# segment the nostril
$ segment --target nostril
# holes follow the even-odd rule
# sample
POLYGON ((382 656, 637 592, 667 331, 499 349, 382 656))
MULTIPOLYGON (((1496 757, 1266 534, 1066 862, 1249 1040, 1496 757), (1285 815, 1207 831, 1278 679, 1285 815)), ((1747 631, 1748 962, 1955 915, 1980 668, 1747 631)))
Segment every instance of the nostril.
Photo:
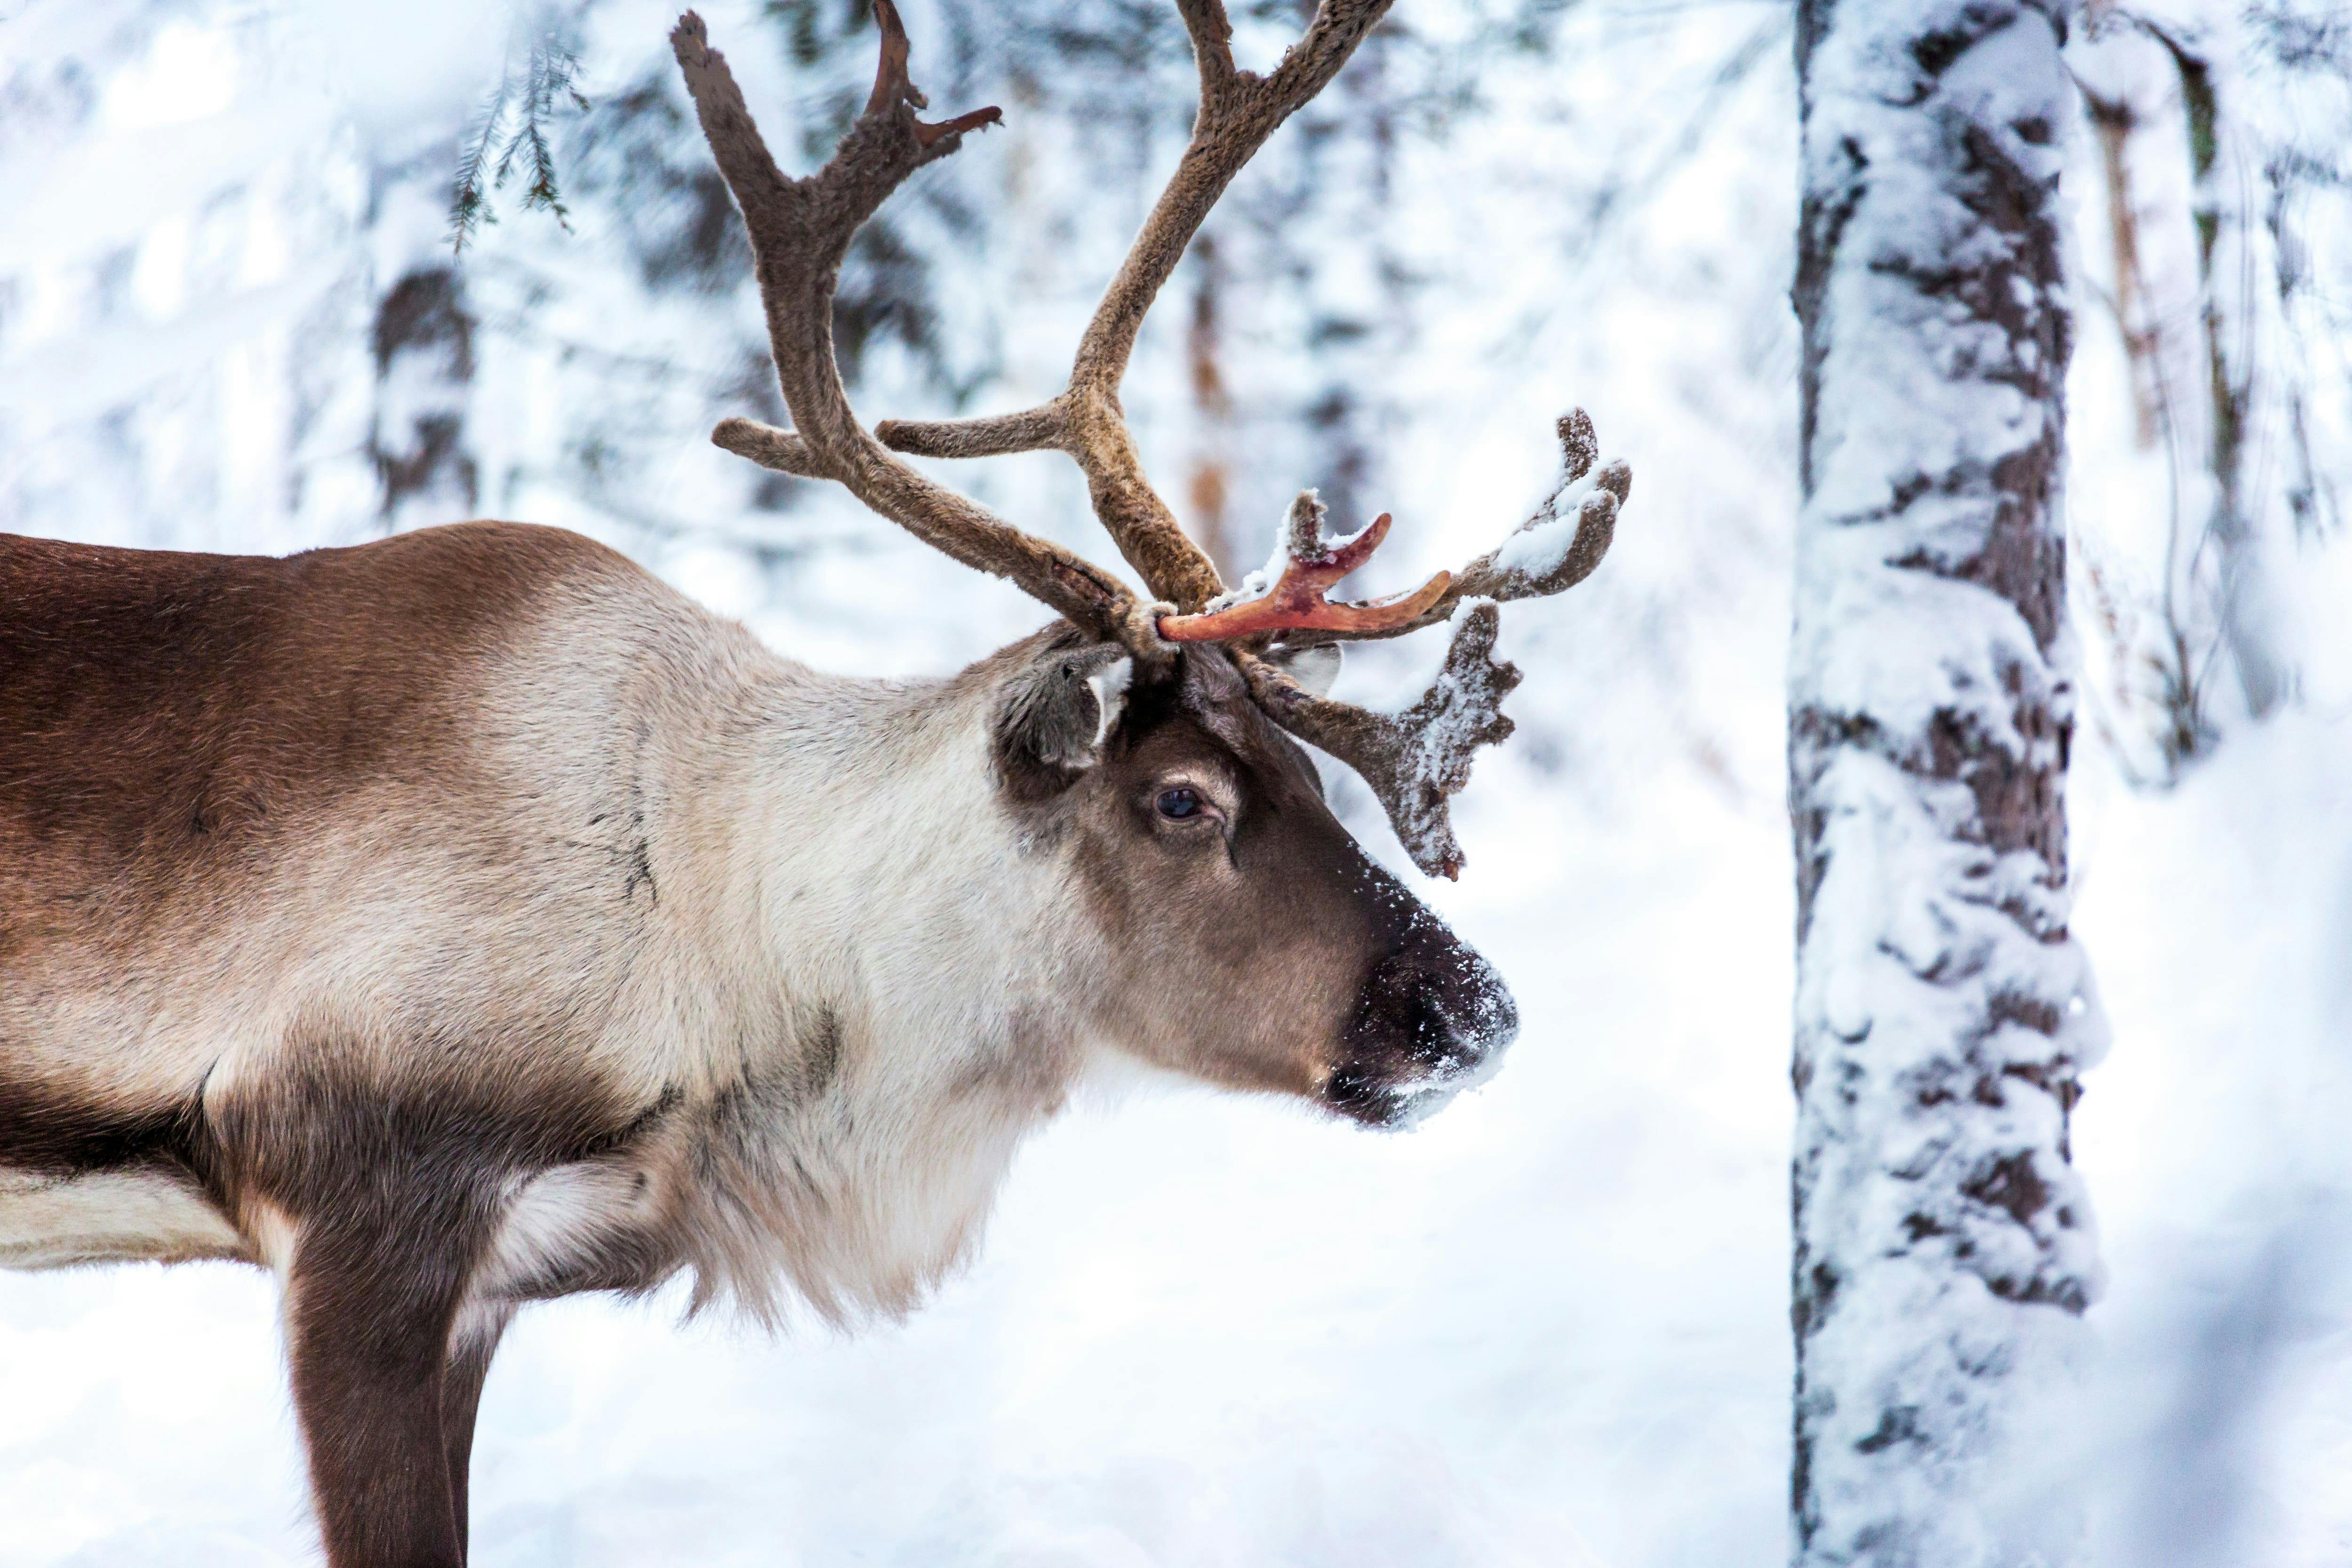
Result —
POLYGON ((1409 1005, 1410 1057, 1416 1062, 1432 1067, 1442 1066, 1457 1049, 1456 1030, 1433 991, 1424 988, 1415 992, 1409 1005))
POLYGON ((1472 1019, 1458 1013, 1449 991, 1424 974, 1411 977, 1400 1012, 1402 1055, 1414 1066, 1429 1071, 1443 1071, 1461 1066, 1482 1046, 1485 1033, 1472 1026, 1472 1019))
POLYGON ((1401 994, 1410 995, 1414 1011, 1427 1021, 1423 1026, 1454 1042, 1481 1047, 1508 1039, 1517 1030, 1517 1010, 1509 992, 1493 968, 1475 953, 1458 951, 1435 963, 1421 957, 1401 961, 1393 983, 1401 994))

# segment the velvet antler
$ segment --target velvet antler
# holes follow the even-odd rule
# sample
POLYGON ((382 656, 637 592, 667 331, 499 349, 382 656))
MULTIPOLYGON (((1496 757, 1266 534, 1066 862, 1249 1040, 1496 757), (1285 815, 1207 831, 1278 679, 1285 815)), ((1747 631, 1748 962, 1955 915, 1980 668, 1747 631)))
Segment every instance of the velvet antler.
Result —
POLYGON ((1134 596, 1118 580, 1080 557, 1016 529, 979 504, 916 472, 860 426, 848 404, 834 354, 832 309, 838 271, 856 230, 914 170, 957 149, 963 134, 1001 118, 992 107, 928 125, 913 112, 925 101, 908 79, 907 37, 892 0, 875 0, 883 41, 875 85, 865 110, 822 171, 803 180, 780 172, 754 123, 722 54, 709 47, 702 18, 688 11, 672 32, 673 47, 716 161, 743 215, 752 247, 780 387, 796 428, 786 432, 738 417, 719 423, 713 442, 774 468, 840 481, 866 504, 958 561, 1010 579, 1064 616, 1101 636, 1122 636, 1133 621, 1134 596))
POLYGON ((926 101, 908 78, 909 43, 892 0, 874 0, 882 41, 875 85, 863 112, 822 171, 796 181, 779 172, 723 59, 690 11, 673 32, 673 45, 718 164, 745 216, 791 431, 730 417, 714 428, 713 442, 775 470, 840 481, 866 504, 957 560, 1007 578, 1094 635, 1119 639, 1147 663, 1165 661, 1181 641, 1228 643, 1256 701, 1282 726, 1358 769, 1376 792, 1414 861, 1430 874, 1457 875, 1462 858, 1446 816, 1446 800, 1465 780, 1473 751, 1510 732, 1497 705, 1519 673, 1490 657, 1498 622, 1492 601, 1557 594, 1584 578, 1605 552, 1631 472, 1612 463, 1585 485, 1597 451, 1581 411, 1560 421, 1565 476, 1544 509, 1495 551, 1406 595, 1368 603, 1331 603, 1324 594, 1370 556, 1391 524, 1385 513, 1355 537, 1326 543, 1312 495, 1293 505, 1275 579, 1232 595, 1146 479, 1118 398, 1142 319, 1216 201, 1274 130, 1335 76, 1392 0, 1322 0, 1307 31, 1269 74, 1237 68, 1223 0, 1176 0, 1195 49, 1202 93, 1191 141, 1079 342, 1067 385, 1049 402, 1014 413, 946 422, 884 422, 870 435, 851 413, 834 354, 831 313, 838 270, 856 230, 916 168, 955 151, 963 136, 1001 118, 992 107, 929 124, 915 115, 926 101), (1086 475, 1096 515, 1160 604, 1145 604, 1098 566, 1016 528, 892 455, 970 458, 1039 449, 1067 451, 1086 475), (1400 635, 1452 616, 1456 630, 1438 684, 1402 715, 1382 715, 1311 695, 1259 656, 1276 637, 1291 647, 1400 635))
POLYGON ((1501 544, 1454 573, 1440 573, 1415 593, 1366 605, 1332 605, 1321 599, 1321 589, 1360 563, 1385 532, 1385 515, 1354 540, 1327 546, 1319 539, 1320 507, 1307 495, 1295 502, 1286 523, 1285 557, 1313 562, 1305 571, 1285 563, 1275 588, 1198 616, 1160 619, 1161 634, 1247 637, 1275 629, 1288 647, 1396 637, 1451 618, 1453 640, 1437 682, 1404 714, 1390 716, 1312 696, 1249 649, 1236 653, 1255 699, 1282 727, 1354 768, 1381 800, 1401 841, 1424 873, 1455 878, 1463 862, 1445 802, 1465 784, 1475 749, 1504 740, 1513 728, 1498 703, 1521 679, 1517 668, 1491 657, 1499 622, 1496 601, 1557 595, 1582 581, 1598 564, 1612 541, 1618 509, 1630 493, 1631 469, 1621 459, 1594 470, 1597 444, 1590 418, 1580 408, 1557 422, 1562 455, 1560 477, 1536 512, 1501 544))
POLYGON ((1572 410, 1555 424, 1562 452, 1561 469, 1544 502, 1501 544, 1445 576, 1447 584, 1412 618, 1370 627, 1315 625, 1284 636, 1294 646, 1392 637, 1450 619, 1461 604, 1483 599, 1504 602, 1558 595, 1581 583, 1597 567, 1612 543, 1616 518, 1631 493, 1631 467, 1621 458, 1594 468, 1598 447, 1591 417, 1580 408, 1572 410))
POLYGON ((1290 510, 1282 550, 1268 569, 1276 579, 1269 585, 1259 574, 1237 592, 1211 602, 1205 613, 1162 617, 1157 624, 1161 636, 1172 641, 1234 640, 1266 634, 1312 628, 1367 637, 1413 624, 1444 595, 1452 574, 1441 572, 1418 590, 1379 601, 1332 603, 1324 593, 1362 565, 1387 535, 1392 518, 1384 512, 1357 534, 1339 541, 1323 541, 1319 528, 1325 510, 1313 492, 1301 492, 1290 510))

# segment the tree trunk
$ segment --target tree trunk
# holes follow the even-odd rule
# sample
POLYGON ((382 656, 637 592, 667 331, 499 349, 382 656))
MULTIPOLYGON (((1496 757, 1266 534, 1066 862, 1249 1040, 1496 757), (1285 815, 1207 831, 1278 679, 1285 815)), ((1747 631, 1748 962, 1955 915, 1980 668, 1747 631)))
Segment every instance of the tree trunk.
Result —
POLYGON ((2061 1480, 2011 1466, 2014 1433, 2044 1430, 2098 1277, 2090 1216, 2066 1141, 2077 1076, 2104 1038, 2080 951, 2069 937, 2063 784, 2074 700, 2063 605, 2063 375, 2071 345, 2058 202, 2063 12, 2012 0, 1925 6, 1898 0, 1800 0, 1798 50, 1803 108, 1802 205, 1795 299, 1802 330, 1802 481, 1790 700, 1790 798, 1798 882, 1792 1310, 1797 1362, 1792 1494, 1795 1563, 1973 1568, 2062 1561, 2074 1533, 2061 1480))
POLYGON ((367 447, 379 479, 379 516, 387 533, 475 517, 480 497, 478 468, 468 437, 468 419, 476 365, 476 325, 446 230, 446 174, 456 156, 439 142, 404 163, 380 173, 371 226, 383 279, 370 333, 374 367, 374 414, 367 447))
POLYGON ((2210 416, 2208 458, 2215 489, 2210 528, 2220 556, 2219 604, 2221 625, 2249 712, 2257 721, 2270 716, 2286 694, 2286 674, 2268 635, 2273 607, 2265 584, 2255 500, 2247 483, 2248 422, 2254 383, 2250 364, 2252 345, 2240 321, 2252 315, 2244 286, 2221 276, 2216 261, 2244 247, 2243 232, 2229 236, 2236 243, 2223 249, 2224 226, 2242 231, 2242 214, 2225 206, 2221 156, 2221 108, 2210 64, 2159 30, 2157 38, 2170 52, 2178 72, 2188 130, 2210 416))

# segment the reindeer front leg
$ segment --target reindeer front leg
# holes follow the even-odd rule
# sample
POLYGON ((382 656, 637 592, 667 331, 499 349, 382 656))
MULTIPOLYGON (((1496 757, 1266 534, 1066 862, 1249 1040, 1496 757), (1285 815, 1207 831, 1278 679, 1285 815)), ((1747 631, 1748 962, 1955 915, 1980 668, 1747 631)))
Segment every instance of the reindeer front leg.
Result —
POLYGON ((496 1349, 511 1316, 510 1309, 501 1308, 477 1321, 461 1321, 455 1331, 445 1370, 441 1400, 441 1412, 446 1465, 450 1479, 453 1510, 461 1557, 469 1553, 469 1486, 470 1462, 480 1395, 496 1349))
POLYGON ((330 1215, 305 1226, 288 1275, 288 1326, 292 1391, 309 1457, 316 1510, 331 1568, 462 1568, 466 1541, 453 1467, 470 1454, 473 1413, 489 1349, 452 1364, 452 1332, 475 1240, 443 1194, 437 1202, 370 1204, 365 1215, 330 1215))

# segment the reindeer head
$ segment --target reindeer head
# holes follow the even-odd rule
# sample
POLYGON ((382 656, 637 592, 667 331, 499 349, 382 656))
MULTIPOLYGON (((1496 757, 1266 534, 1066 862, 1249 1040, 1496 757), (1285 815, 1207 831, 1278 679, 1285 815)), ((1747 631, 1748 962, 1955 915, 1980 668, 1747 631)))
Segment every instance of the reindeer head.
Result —
MULTIPOLYGON (((1412 1119, 1471 1080, 1517 1027, 1512 1001, 1493 971, 1361 849, 1330 813, 1306 752, 1258 708, 1230 653, 1211 643, 1182 651, 1160 679, 1131 683, 1132 658, 1118 642, 1091 643, 1065 625, 999 656, 1011 668, 996 692, 995 773, 1026 843, 1066 858, 1093 931, 1084 1001, 1092 1033, 1153 1064, 1234 1088, 1292 1092, 1374 1125, 1412 1119)), ((1335 661, 1318 658, 1298 673, 1318 681, 1335 661)))
POLYGON ((996 763, 1007 802, 1038 840, 1067 845, 1107 941, 1104 1030, 1143 1057, 1219 1082, 1297 1091, 1368 1122, 1392 1122, 1467 1079, 1516 1029, 1512 1003, 1492 970, 1357 846, 1327 808, 1301 739, 1354 767, 1382 802, 1405 848, 1423 873, 1456 877, 1464 861, 1446 814, 1476 748, 1511 732, 1497 707, 1519 672, 1492 658, 1499 601, 1557 594, 1590 574, 1606 549, 1631 477, 1622 461, 1595 471, 1592 426, 1580 410, 1559 420, 1563 476, 1551 499, 1497 549, 1405 595, 1367 603, 1332 603, 1325 592, 1365 563, 1390 527, 1385 514, 1350 538, 1327 542, 1312 494, 1294 503, 1275 562, 1232 594, 1144 477, 1118 394, 1144 314, 1231 179, 1282 122, 1333 78, 1391 0, 1324 0, 1305 35, 1266 76, 1237 68, 1222 0, 1177 0, 1200 66, 1201 103, 1189 145, 1080 341, 1068 385, 1050 402, 1016 414, 951 422, 858 424, 833 353, 832 307, 838 269, 856 229, 911 173, 1002 116, 992 107, 929 124, 908 73, 909 45, 892 0, 876 0, 881 60, 868 103, 824 168, 803 180, 780 173, 698 16, 684 15, 671 39, 710 147, 746 221, 791 431, 730 417, 713 430, 714 443, 779 471, 841 482, 869 507, 961 562, 1008 578, 1065 618, 1016 658, 996 723, 996 763), (1096 514, 1153 597, 931 480, 895 454, 961 458, 1048 448, 1067 452, 1087 476, 1096 514), (1392 716, 1331 700, 1325 693, 1339 643, 1401 635, 1446 620, 1454 630, 1441 678, 1416 704, 1392 716))

